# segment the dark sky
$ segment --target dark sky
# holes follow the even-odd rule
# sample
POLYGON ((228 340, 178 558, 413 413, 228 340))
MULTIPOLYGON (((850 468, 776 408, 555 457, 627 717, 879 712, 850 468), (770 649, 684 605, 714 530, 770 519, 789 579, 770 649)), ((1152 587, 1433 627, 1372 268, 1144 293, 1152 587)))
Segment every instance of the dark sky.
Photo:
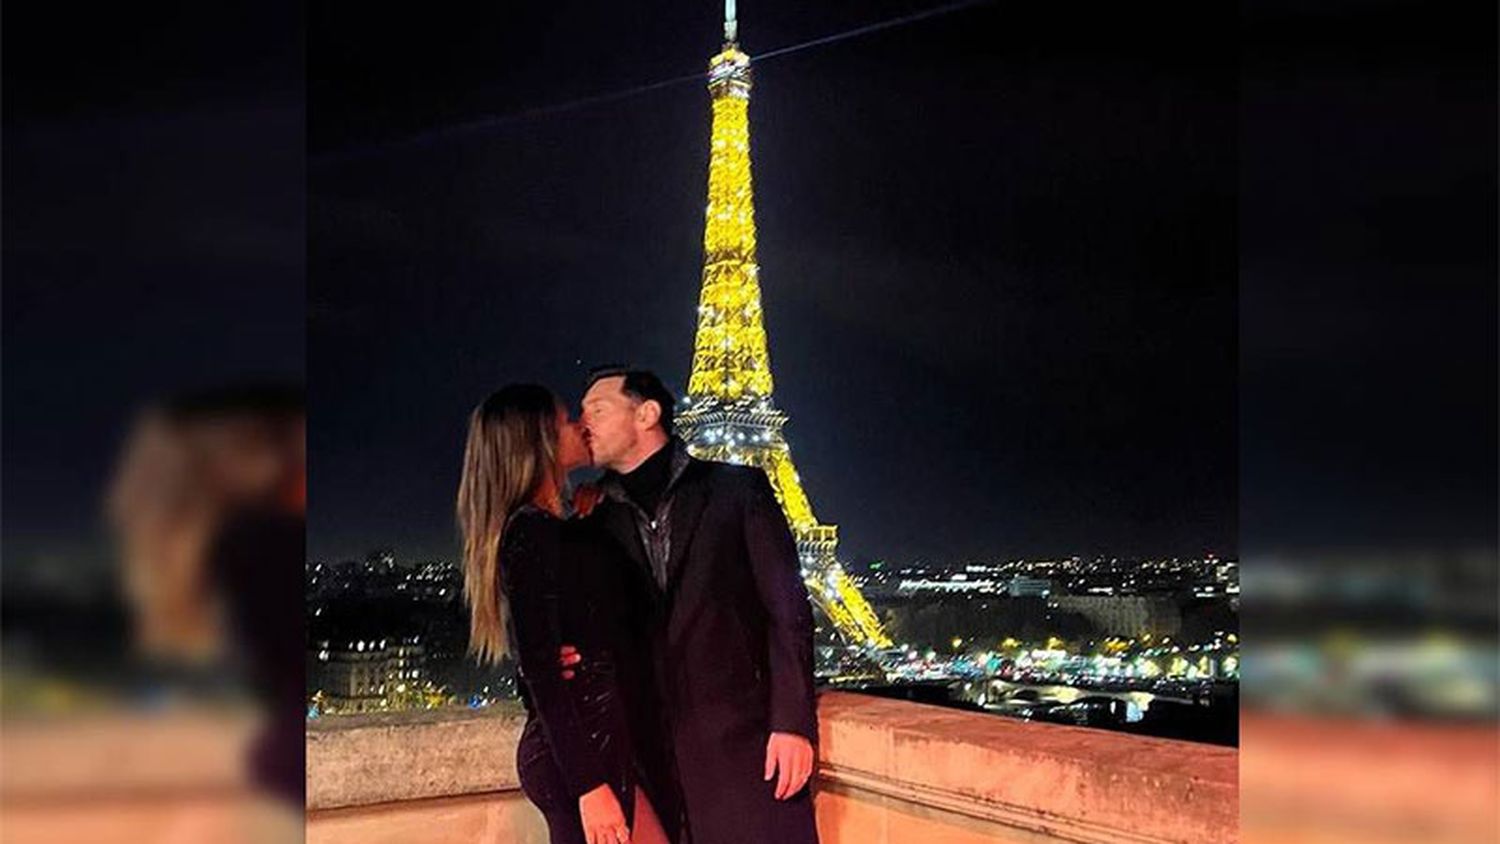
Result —
MULTIPOLYGON (((1228 10, 1188 5, 987 4, 761 63, 752 114, 768 325, 788 431, 819 515, 842 526, 846 553, 894 558, 1086 553, 1263 552, 1291 548, 1493 548, 1496 537, 1496 12, 1373 0, 1261 0, 1228 10)), ((450 513, 465 412, 490 388, 523 376, 574 391, 584 365, 631 357, 680 384, 686 374, 700 259, 708 100, 698 80, 559 111, 534 111, 701 72, 718 39, 718 5, 481 4, 398 14, 343 0, 311 4, 145 3, 100 7, 17 0, 4 8, 2 539, 5 583, 28 569, 71 583, 85 561, 102 566, 98 498, 129 415, 144 398, 246 375, 311 373, 314 553, 338 557, 388 543, 412 555, 453 553, 450 513)), ((754 55, 933 7, 885 3, 747 4, 741 11, 745 46, 754 55)))
MULTIPOLYGON (((1183 2, 1132 6, 984 4, 757 63, 751 112, 762 281, 778 404, 792 416, 786 432, 818 515, 840 526, 844 556, 945 560, 1065 554, 1180 555, 1236 553, 1237 33, 1233 7, 1183 2)), ((451 508, 468 409, 505 381, 540 380, 575 400, 586 368, 625 359, 657 370, 679 391, 687 378, 698 289, 709 126, 708 96, 698 78, 616 99, 598 96, 700 72, 720 42, 719 5, 548 4, 543 11, 489 3, 385 18, 356 3, 319 4, 309 29, 309 366, 312 415, 310 555, 343 559, 389 544, 404 556, 454 554, 451 508)), ((741 3, 741 43, 751 56, 933 7, 932 3, 741 3)))
POLYGON ((1497 303, 1496 6, 1441 9, 1397 0, 1248 3, 1241 25, 1240 156, 1241 551, 1247 558, 1280 555, 1311 561, 1324 554, 1442 554, 1458 549, 1483 549, 1493 558, 1497 537, 1497 303))
POLYGON ((305 357, 305 108, 300 8, 267 5, 137 3, 80 9, 69 3, 15 2, 5 7, 4 48, 3 474, 6 577, 31 570, 58 582, 86 583, 80 570, 109 571, 101 527, 101 495, 131 417, 143 403, 173 393, 248 378, 302 380, 305 357))

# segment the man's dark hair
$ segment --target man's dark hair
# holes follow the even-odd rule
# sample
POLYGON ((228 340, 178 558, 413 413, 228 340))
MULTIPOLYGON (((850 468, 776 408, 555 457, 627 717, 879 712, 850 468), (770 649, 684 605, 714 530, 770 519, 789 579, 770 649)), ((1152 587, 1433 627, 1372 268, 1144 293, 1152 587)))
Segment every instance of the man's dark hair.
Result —
POLYGON ((638 402, 648 400, 656 401, 660 407, 660 424, 664 432, 671 436, 674 432, 673 416, 675 404, 674 396, 657 375, 651 372, 622 365, 608 365, 596 367, 589 372, 585 388, 585 393, 596 382, 605 378, 623 376, 622 392, 638 402))

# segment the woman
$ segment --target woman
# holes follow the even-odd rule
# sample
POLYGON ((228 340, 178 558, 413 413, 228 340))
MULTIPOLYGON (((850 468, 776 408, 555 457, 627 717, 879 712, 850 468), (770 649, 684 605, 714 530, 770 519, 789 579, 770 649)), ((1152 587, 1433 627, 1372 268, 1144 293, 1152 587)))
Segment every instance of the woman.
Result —
POLYGON ((253 840, 301 841, 305 784, 304 659, 306 644, 301 625, 286 622, 300 617, 305 550, 305 413, 301 388, 294 385, 250 384, 188 394, 155 404, 141 414, 128 441, 109 494, 108 513, 120 547, 126 595, 133 611, 134 631, 143 652, 156 657, 200 663, 233 652, 262 708, 263 722, 246 762, 258 793, 246 818, 253 840))
POLYGON ((566 520, 563 492, 567 473, 590 462, 580 426, 551 392, 536 385, 510 385, 491 395, 472 412, 457 507, 464 545, 465 596, 470 610, 470 651, 493 665, 509 653, 518 661, 528 719, 518 747, 517 765, 523 791, 545 816, 553 844, 612 844, 629 841, 650 844, 669 841, 639 773, 630 726, 646 704, 643 690, 650 687, 630 616, 625 564, 586 520, 566 520), (600 654, 572 679, 563 679, 558 664, 559 649, 564 641, 600 654))

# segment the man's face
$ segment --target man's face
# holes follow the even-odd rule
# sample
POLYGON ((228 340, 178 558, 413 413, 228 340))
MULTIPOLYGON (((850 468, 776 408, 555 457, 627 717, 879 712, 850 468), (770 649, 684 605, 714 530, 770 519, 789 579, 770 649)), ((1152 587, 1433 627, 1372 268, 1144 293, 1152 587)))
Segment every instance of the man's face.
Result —
POLYGON ((582 401, 582 421, 595 466, 615 469, 620 462, 636 448, 641 432, 638 424, 640 404, 623 392, 624 376, 614 376, 598 380, 587 391, 582 401))

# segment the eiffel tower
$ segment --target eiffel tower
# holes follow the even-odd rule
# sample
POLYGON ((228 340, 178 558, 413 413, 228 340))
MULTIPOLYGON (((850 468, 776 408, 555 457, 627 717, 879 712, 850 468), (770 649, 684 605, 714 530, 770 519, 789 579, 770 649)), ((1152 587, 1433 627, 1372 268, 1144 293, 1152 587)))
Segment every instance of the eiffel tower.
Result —
POLYGON ((708 87, 712 97, 712 129, 704 246, 705 256, 689 390, 675 419, 691 453, 699 458, 759 466, 765 471, 796 538, 805 582, 814 603, 848 644, 884 649, 892 644, 866 600, 836 559, 837 527, 819 523, 804 491, 782 431, 788 416, 775 406, 758 273, 749 146, 748 102, 751 88, 750 57, 738 49, 735 0, 726 0, 725 45, 709 62, 708 87))

